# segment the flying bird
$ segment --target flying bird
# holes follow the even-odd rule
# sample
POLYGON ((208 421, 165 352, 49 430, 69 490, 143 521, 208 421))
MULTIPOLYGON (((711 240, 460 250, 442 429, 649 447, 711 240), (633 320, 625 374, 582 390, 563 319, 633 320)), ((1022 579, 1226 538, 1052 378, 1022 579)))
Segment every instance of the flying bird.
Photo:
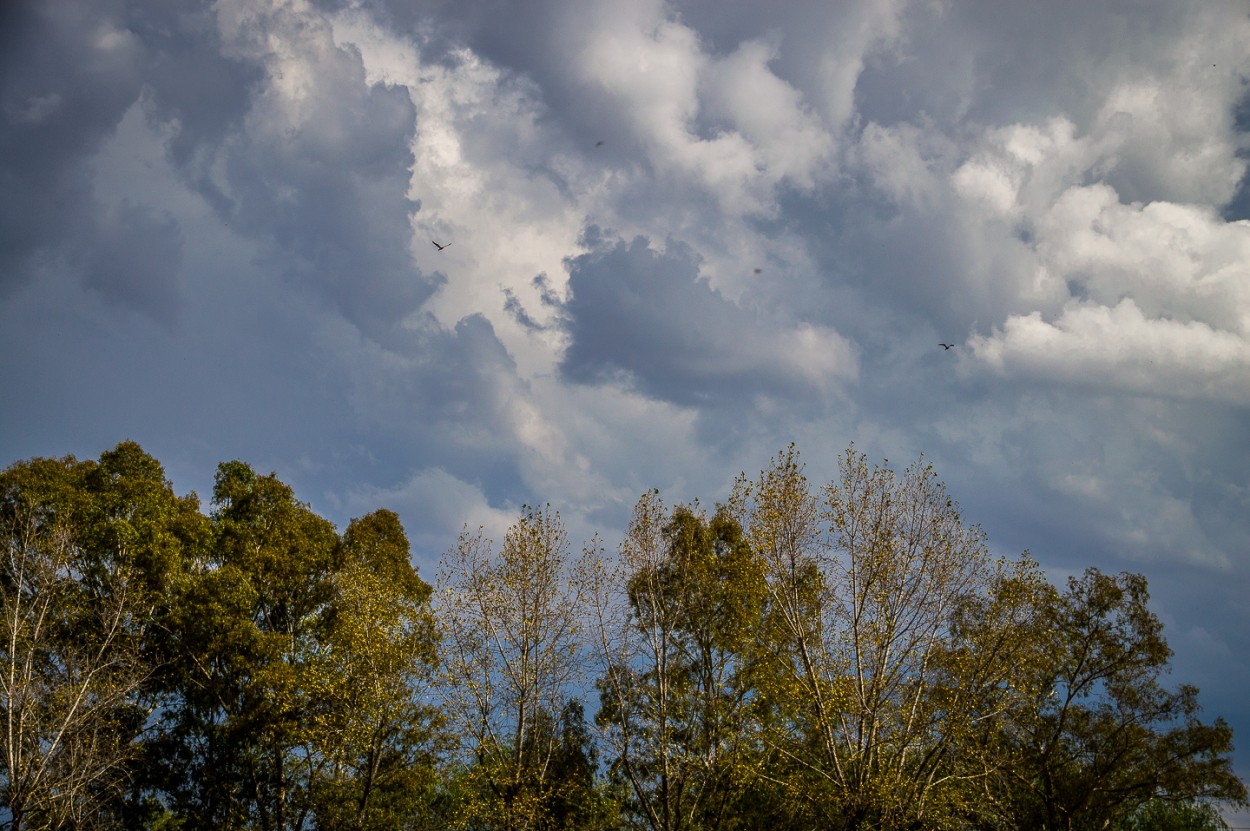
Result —
POLYGON ((955 346, 955 344, 941 343, 938 344, 944 348, 944 350, 948 350, 955 346))
POLYGON ((603 140, 599 140, 595 142, 595 147, 599 147, 604 146, 605 142, 603 140))
POLYGON ((444 250, 445 248, 450 246, 453 243, 448 243, 445 245, 439 244, 438 242, 431 240, 432 244, 440 251, 444 250))

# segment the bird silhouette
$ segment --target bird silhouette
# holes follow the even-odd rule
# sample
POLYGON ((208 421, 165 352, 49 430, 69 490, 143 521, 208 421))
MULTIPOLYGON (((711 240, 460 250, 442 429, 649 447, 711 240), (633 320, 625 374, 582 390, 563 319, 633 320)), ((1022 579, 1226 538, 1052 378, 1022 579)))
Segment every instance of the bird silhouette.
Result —
POLYGON ((447 243, 446 245, 442 245, 435 241, 431 240, 432 244, 440 251, 444 250, 445 248, 450 246, 453 243, 447 243))
POLYGON ((938 344, 944 348, 944 350, 948 350, 955 346, 955 344, 940 343, 938 344))
POLYGON ((595 147, 599 147, 604 146, 605 142, 603 140, 599 140, 595 142, 595 147))

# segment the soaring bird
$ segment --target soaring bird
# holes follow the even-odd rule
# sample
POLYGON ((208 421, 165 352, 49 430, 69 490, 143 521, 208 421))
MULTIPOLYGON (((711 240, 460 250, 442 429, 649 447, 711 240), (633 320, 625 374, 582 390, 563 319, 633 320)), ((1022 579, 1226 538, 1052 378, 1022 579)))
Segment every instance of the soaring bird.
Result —
POLYGON ((944 350, 948 350, 955 346, 955 344, 940 343, 938 344, 944 348, 944 350))
POLYGON ((446 245, 442 245, 435 241, 431 240, 432 244, 440 251, 444 250, 445 248, 450 246, 453 243, 447 243, 446 245))
POLYGON ((605 142, 605 141, 601 140, 597 140, 595 144, 595 147, 600 147, 604 146, 605 142))

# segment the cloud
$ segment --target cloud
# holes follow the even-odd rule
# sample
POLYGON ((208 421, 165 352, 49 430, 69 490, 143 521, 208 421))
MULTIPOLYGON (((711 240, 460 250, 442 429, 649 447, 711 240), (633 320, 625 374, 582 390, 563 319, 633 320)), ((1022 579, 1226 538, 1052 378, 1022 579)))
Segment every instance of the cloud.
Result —
POLYGON ((1210 207, 1161 201, 1126 204, 1109 184, 1077 185, 1072 182, 1097 171, 1101 155, 1094 139, 1076 139, 1072 123, 1060 120, 1040 129, 1017 126, 994 133, 992 149, 972 158, 952 174, 952 183, 962 199, 985 215, 1027 230, 1033 296, 1047 300, 1039 310, 1012 312, 989 334, 971 338, 972 353, 999 373, 1155 395, 1205 398, 1232 403, 1246 404, 1250 369, 1250 222, 1226 222, 1210 207))
POLYGON ((207 6, 190 11, 177 4, 152 0, 131 16, 129 24, 149 49, 149 60, 143 81, 148 91, 144 101, 149 119, 165 130, 165 151, 189 183, 220 212, 229 212, 230 199, 221 189, 219 164, 228 139, 238 133, 256 95, 263 91, 267 75, 264 61, 255 53, 225 47, 216 12, 207 6))
POLYGON ((842 120, 850 116, 850 96, 862 51, 875 41, 882 4, 865 2, 842 16, 805 4, 801 13, 813 27, 804 46, 823 70, 814 81, 802 72, 809 62, 779 49, 777 21, 760 17, 748 4, 723 4, 714 11, 723 19, 739 21, 750 34, 724 43, 709 43, 685 18, 703 19, 709 11, 694 6, 680 10, 659 1, 639 4, 532 2, 521 7, 504 3, 487 14, 464 9, 459 20, 467 48, 479 59, 506 66, 535 83, 566 136, 585 148, 607 139, 601 156, 643 175, 653 171, 719 206, 737 214, 775 215, 778 189, 807 188, 828 172, 835 143, 824 122, 825 84, 834 82, 842 92, 842 120), (841 46, 831 50, 829 36, 841 46))
POLYGON ((53 6, 21 3, 8 10, 0 46, 0 175, 4 196, 0 203, 0 297, 31 280, 39 265, 53 259, 82 257, 85 241, 98 238, 97 227, 102 224, 90 179, 89 159, 113 130, 139 92, 145 53, 143 44, 124 27, 118 9, 71 1, 53 6))
POLYGON ((1054 322, 1046 322, 1038 312, 1012 317, 990 337, 976 337, 969 342, 973 355, 996 372, 1102 389, 1110 389, 1166 397, 1202 398, 1241 405, 1250 404, 1250 341, 1236 334, 1220 331, 1200 322, 1147 318, 1130 298, 1112 307, 1077 303, 1066 308, 1054 322))
POLYGON ((856 377, 854 348, 833 330, 805 323, 770 321, 728 300, 700 277, 698 257, 687 247, 670 240, 663 252, 655 250, 645 238, 637 237, 631 242, 602 240, 597 226, 587 230, 587 241, 594 250, 569 261, 569 298, 564 307, 569 344, 560 367, 565 377, 585 384, 620 379, 659 399, 686 404, 767 394, 800 397, 827 392, 856 377))
POLYGON ((439 281, 418 271, 410 257, 411 216, 419 206, 407 197, 415 109, 405 87, 369 82, 358 49, 336 44, 328 21, 298 4, 266 5, 246 2, 225 2, 215 5, 212 19, 196 16, 164 21, 175 32, 155 41, 170 49, 188 38, 200 43, 185 62, 171 64, 166 52, 156 64, 174 70, 152 86, 150 115, 168 125, 170 157, 187 182, 205 196, 225 223, 263 244, 263 254, 295 284, 323 298, 369 337, 398 346, 397 324, 430 297, 439 281), (198 81, 201 73, 216 73, 217 80, 198 81), (204 48, 216 43, 217 53, 204 48))
POLYGON ((1039 254, 1045 268, 1071 282, 1075 295, 1109 303, 1130 295, 1148 314, 1173 317, 1183 322, 1194 320, 1246 337, 1250 332, 1250 221, 1224 222, 1211 208, 1162 202, 1123 205, 1106 186, 1068 189, 1039 222, 1039 254))
POLYGON ((761 41, 746 41, 730 55, 711 64, 703 81, 707 119, 714 124, 719 123, 741 135, 753 147, 753 168, 772 188, 783 182, 802 189, 810 189, 826 172, 834 146, 831 137, 800 92, 773 72, 769 65, 779 56, 777 47, 761 41))
MULTIPOLYGON (((661 4, 632 5, 627 12, 603 6, 563 27, 577 46, 570 60, 579 96, 597 100, 615 135, 622 134, 662 177, 673 177, 715 200, 721 211, 744 216, 776 216, 778 198, 787 188, 810 189, 833 174, 836 143, 852 111, 851 95, 865 52, 874 47, 891 17, 887 4, 864 4, 848 9, 845 15, 804 13, 817 30, 834 36, 843 48, 830 48, 827 40, 812 60, 818 67, 814 76, 796 68, 792 52, 783 63, 776 26, 761 26, 754 35, 718 50, 661 4)), ((729 4, 715 11, 739 19, 752 17, 749 10, 729 4)))
POLYGON ((173 327, 179 318, 181 301, 178 280, 183 242, 179 223, 167 213, 161 216, 149 208, 123 203, 101 225, 90 249, 83 279, 84 285, 99 292, 106 300, 132 308, 167 326, 173 327))

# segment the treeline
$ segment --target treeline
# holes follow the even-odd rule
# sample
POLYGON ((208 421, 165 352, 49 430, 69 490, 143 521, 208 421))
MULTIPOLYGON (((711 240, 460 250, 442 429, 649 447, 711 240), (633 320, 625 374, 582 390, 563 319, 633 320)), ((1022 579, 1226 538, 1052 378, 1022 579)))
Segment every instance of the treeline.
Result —
POLYGON ((91 461, 33 458, 0 472, 0 743, 0 824, 9 829, 439 829, 719 831, 738 829, 1170 829, 1222 827, 1211 801, 1246 802, 1246 788, 1231 770, 1232 733, 1224 720, 1201 721, 1195 688, 1162 684, 1170 656, 1141 575, 1087 572, 1057 589, 1029 558, 994 559, 980 530, 965 523, 932 469, 919 463, 898 474, 848 449, 835 482, 811 487, 793 448, 780 453, 756 479, 741 477, 722 506, 666 505, 656 491, 642 495, 617 552, 592 541, 575 552, 553 510, 525 508, 499 545, 468 529, 443 559, 435 590, 416 573, 399 517, 384 509, 355 520, 341 533, 295 498, 290 487, 237 461, 219 465, 207 515, 195 495, 177 497, 157 460, 129 441, 91 461))

